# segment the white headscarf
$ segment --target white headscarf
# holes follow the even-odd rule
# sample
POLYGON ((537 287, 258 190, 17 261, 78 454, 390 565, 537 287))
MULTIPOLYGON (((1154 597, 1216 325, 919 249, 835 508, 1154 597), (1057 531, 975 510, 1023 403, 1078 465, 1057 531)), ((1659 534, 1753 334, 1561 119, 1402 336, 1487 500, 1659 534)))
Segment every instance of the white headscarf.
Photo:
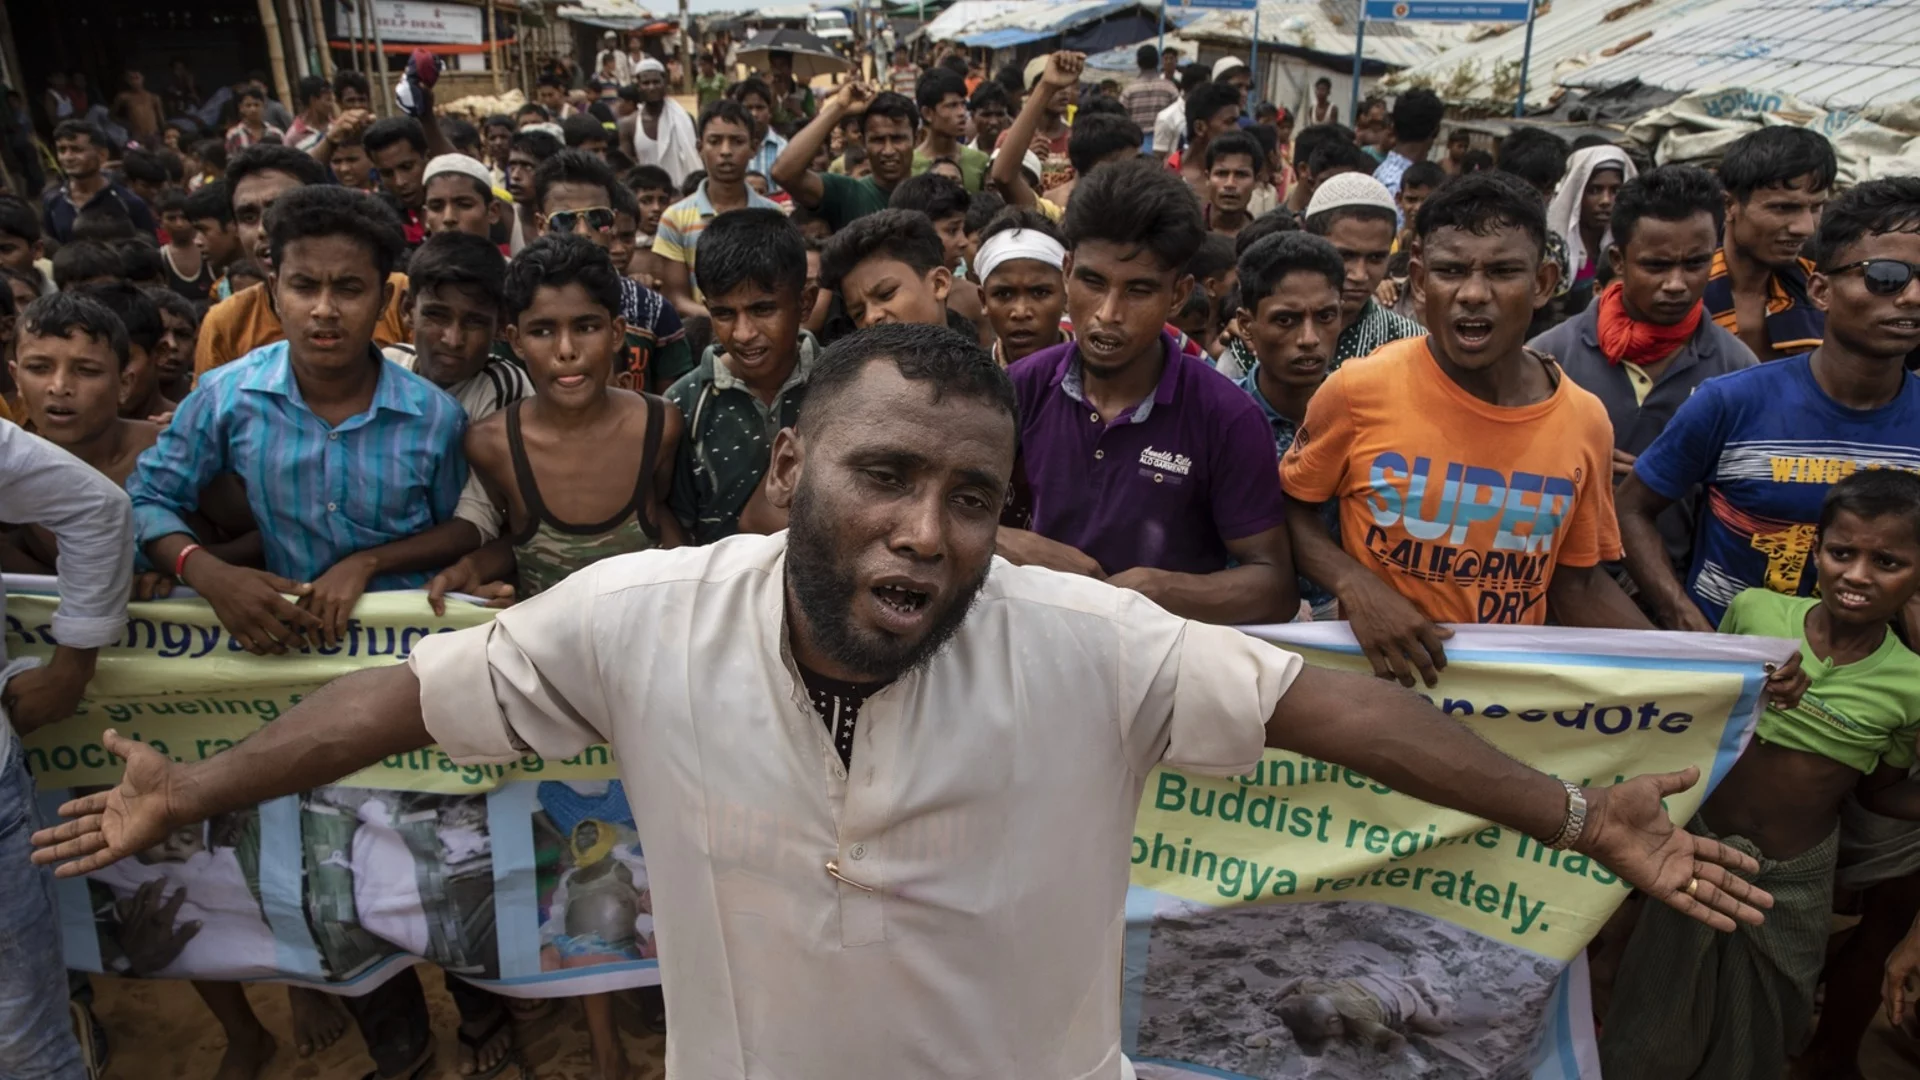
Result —
MULTIPOLYGON (((1547 222, 1549 230, 1560 235, 1566 245, 1570 278, 1578 275, 1588 256, 1581 235, 1579 221, 1584 191, 1593 173, 1602 169, 1613 169, 1623 172, 1623 182, 1636 178, 1638 172, 1627 154, 1617 146, 1605 145, 1585 148, 1571 155, 1565 175, 1547 209, 1547 222)), ((1603 251, 1612 241, 1610 227, 1599 242, 1603 251)))

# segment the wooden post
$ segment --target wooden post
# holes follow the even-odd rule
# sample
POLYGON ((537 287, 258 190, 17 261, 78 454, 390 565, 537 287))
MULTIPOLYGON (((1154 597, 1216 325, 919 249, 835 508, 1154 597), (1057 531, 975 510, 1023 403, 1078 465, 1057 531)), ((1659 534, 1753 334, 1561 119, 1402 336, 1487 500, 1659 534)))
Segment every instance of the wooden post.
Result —
POLYGON ((257 5, 268 47, 270 65, 279 99, 284 103, 292 101, 291 88, 287 73, 285 51, 282 43, 280 22, 278 17, 274 0, 257 0, 257 5))
POLYGON ((330 43, 325 31, 325 21, 319 5, 326 0, 301 0, 320 61, 320 74, 331 82, 335 72, 330 43))
POLYGON ((500 92, 503 88, 503 78, 500 66, 500 58, 497 40, 497 12, 495 0, 487 0, 485 17, 486 23, 483 38, 488 47, 488 66, 491 72, 495 93, 500 92))
POLYGON ((381 32, 378 26, 377 12, 371 11, 373 0, 363 0, 369 9, 372 26, 375 55, 374 59, 378 75, 371 97, 378 114, 382 116, 393 116, 393 101, 388 95, 393 93, 389 72, 388 61, 381 32))

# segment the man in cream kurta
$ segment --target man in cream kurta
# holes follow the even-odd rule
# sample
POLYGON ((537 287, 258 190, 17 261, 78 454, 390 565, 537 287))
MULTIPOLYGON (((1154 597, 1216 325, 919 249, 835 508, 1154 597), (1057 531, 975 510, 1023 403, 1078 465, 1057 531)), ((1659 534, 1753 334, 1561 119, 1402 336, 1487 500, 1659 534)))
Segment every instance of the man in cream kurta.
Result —
POLYGON ((871 697, 861 711, 849 776, 790 664, 782 587, 785 533, 603 562, 499 616, 490 634, 439 634, 412 655, 429 733, 457 760, 509 762, 529 751, 559 759, 601 740, 613 744, 647 856, 671 1023, 668 1072, 678 1080, 730 1077, 817 1078, 991 1077, 995 1080, 1110 1080, 1121 1075, 1118 998, 1128 846, 1145 776, 1161 763, 1215 776, 1245 774, 1261 758, 1266 720, 1301 665, 1299 657, 1230 629, 1180 620, 1139 596, 1090 580, 996 561, 972 612, 943 652, 871 697))

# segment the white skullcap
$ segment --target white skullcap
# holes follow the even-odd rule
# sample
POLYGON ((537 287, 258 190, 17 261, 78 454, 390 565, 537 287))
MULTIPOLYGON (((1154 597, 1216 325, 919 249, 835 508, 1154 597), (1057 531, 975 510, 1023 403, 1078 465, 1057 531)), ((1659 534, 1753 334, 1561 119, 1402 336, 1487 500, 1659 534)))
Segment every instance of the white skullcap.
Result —
POLYGON ((1349 207, 1375 207, 1397 215, 1397 207, 1393 197, 1383 183, 1368 175, 1356 172, 1338 174, 1319 184, 1306 209, 1305 216, 1310 218, 1325 211, 1349 207))
MULTIPOLYGON (((1022 167, 1034 176, 1036 187, 1038 182, 1043 176, 1042 164, 1039 158, 1030 148, 1022 153, 1022 167)), ((1007 150, 1004 146, 995 150, 990 158, 990 164, 1007 150)))
POLYGON ((635 70, 636 74, 652 72, 665 74, 666 67, 658 60, 649 56, 640 61, 635 70))
POLYGON ((547 134, 564 143, 565 137, 565 132, 557 123, 549 122, 543 122, 527 125, 519 130, 523 132, 538 132, 547 134))
POLYGON ((1060 242, 1044 233, 1029 229, 1011 229, 993 235, 982 244, 975 256, 974 269, 983 284, 998 266, 1011 260, 1026 259, 1042 262, 1057 269, 1063 268, 1066 250, 1060 242))
POLYGON ((467 176, 481 185, 484 190, 491 192, 493 183, 490 171, 485 165, 472 157, 461 153, 451 153, 437 156, 429 161, 423 175, 423 184, 442 174, 457 174, 467 176))
POLYGON ((1223 79, 1225 75, 1237 68, 1245 69, 1246 65, 1244 61, 1235 56, 1228 56, 1222 58, 1215 63, 1212 69, 1212 78, 1217 81, 1223 79))

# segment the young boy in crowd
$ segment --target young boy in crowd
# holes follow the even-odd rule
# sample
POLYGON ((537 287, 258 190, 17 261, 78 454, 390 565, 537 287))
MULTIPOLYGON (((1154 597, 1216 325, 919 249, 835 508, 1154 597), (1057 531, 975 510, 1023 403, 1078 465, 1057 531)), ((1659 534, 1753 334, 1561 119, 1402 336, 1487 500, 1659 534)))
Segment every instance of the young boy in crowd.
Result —
POLYGON ((201 187, 188 196, 184 210, 192 229, 192 240, 203 266, 212 276, 205 296, 199 298, 218 302, 233 294, 226 278, 228 267, 243 255, 234 222, 231 200, 224 181, 216 180, 201 187))
POLYGON ((907 179, 895 188, 889 203, 891 209, 917 211, 928 217, 942 241, 945 264, 953 273, 952 285, 947 300, 948 309, 975 326, 984 346, 991 343, 991 336, 985 331, 979 287, 964 276, 968 243, 966 223, 971 197, 958 181, 933 173, 927 173, 907 179))
POLYGON ((1696 834, 1724 839, 1761 860, 1755 884, 1774 896, 1764 926, 1740 926, 1730 934, 1697 934, 1675 923, 1661 904, 1642 912, 1621 965, 1599 1048, 1606 1073, 1617 1076, 1780 1076, 1811 1030, 1817 984, 1825 964, 1843 802, 1857 790, 1862 804, 1882 816, 1920 822, 1920 782, 1910 777, 1920 733, 1920 658, 1893 635, 1889 625, 1920 589, 1920 477, 1899 469, 1856 471, 1825 492, 1812 551, 1820 596, 1804 599, 1754 587, 1735 595, 1721 620, 1720 632, 1801 640, 1799 693, 1779 692, 1759 720, 1753 739, 1688 827, 1696 834))
POLYGON ((1060 344, 1071 328, 1062 322, 1066 310, 1065 243, 1055 227, 1040 211, 1024 208, 1006 208, 982 229, 973 268, 980 280, 984 315, 995 334, 991 349, 994 359, 1004 368, 1037 351, 1060 344))
MULTIPOLYGON (((562 150, 540 165, 533 179, 536 230, 543 235, 570 234, 581 236, 603 250, 611 247, 617 180, 609 167, 597 157, 577 150, 562 150)), ((626 346, 615 374, 618 386, 663 389, 694 366, 679 316, 660 294, 623 275, 621 317, 626 346)))
MULTIPOLYGON (((1411 686, 1417 674, 1432 686, 1445 663, 1443 622, 1543 625, 1549 613, 1562 625, 1647 628, 1646 620, 1600 565, 1620 555, 1610 483, 1612 436, 1603 405, 1550 360, 1524 348, 1530 315, 1553 296, 1557 270, 1545 260, 1545 208, 1535 192, 1503 173, 1457 178, 1430 197, 1415 220, 1420 254, 1413 264, 1431 336, 1398 341, 1334 371, 1310 400, 1304 424, 1281 463, 1294 550, 1302 575, 1334 594, 1375 674, 1411 686), (1336 501, 1340 526, 1336 540, 1321 517, 1321 504, 1336 501), (1436 498, 1442 475, 1467 478, 1436 498)), ((1393 222, 1385 208, 1379 247, 1384 252, 1393 222)), ((1354 285, 1352 261, 1343 250, 1348 288, 1354 285)))
POLYGON ((73 240, 62 245, 52 258, 52 281, 60 291, 68 291, 85 286, 110 283, 123 280, 122 261, 118 253, 106 244, 89 240, 73 240))
POLYGON ((1809 281, 1810 297, 1825 313, 1825 340, 1809 354, 1761 364, 1703 384, 1680 405, 1658 438, 1638 456, 1618 495, 1628 570, 1663 628, 1710 631, 1737 592, 1762 587, 1790 595, 1810 596, 1815 577, 1808 570, 1817 519, 1827 484, 1860 469, 1920 467, 1920 385, 1906 369, 1906 359, 1920 344, 1920 286, 1912 271, 1920 262, 1920 178, 1903 177, 1861 183, 1826 206, 1813 247, 1815 271, 1809 281), (1692 562, 1684 582, 1675 574, 1658 526, 1660 513, 1702 486, 1707 504, 1695 533, 1692 562))
POLYGON ((1338 174, 1321 182, 1306 208, 1303 226, 1309 232, 1329 239, 1347 267, 1347 277, 1342 290, 1342 329, 1332 357, 1333 370, 1351 359, 1366 356, 1390 342, 1418 336, 1424 331, 1418 322, 1396 315, 1381 305, 1375 296, 1385 276, 1396 238, 1397 206, 1384 185, 1368 174, 1338 174))
POLYGON ((978 337, 973 324, 947 307, 954 277, 946 262, 946 246, 925 213, 888 209, 862 218, 833 235, 822 257, 823 286, 839 295, 847 315, 858 328, 889 323, 916 323, 948 326, 961 333, 978 337))
POLYGON ((450 154, 437 157, 428 162, 423 173, 424 197, 421 219, 428 237, 449 232, 459 232, 486 238, 492 237, 502 224, 506 208, 495 196, 488 168, 475 158, 464 154, 450 154))
MULTIPOLYGON (((124 486, 139 455, 156 441, 160 428, 147 420, 125 417, 120 410, 131 357, 129 340, 119 315, 87 292, 55 293, 37 301, 20 317, 11 374, 18 389, 22 423, 38 435, 70 452, 119 485, 124 486)), ((57 551, 50 533, 36 525, 23 529, 24 548, 40 562, 42 569, 7 568, 16 572, 51 573, 57 551)))
POLYGON ((380 178, 382 191, 393 199, 402 216, 404 233, 409 250, 424 241, 424 169, 432 156, 454 153, 436 124, 430 129, 411 116, 392 116, 380 120, 367 127, 361 141, 380 178))
POLYGON ((663 281, 663 261, 652 252, 661 220, 666 210, 680 199, 669 175, 657 166, 637 166, 625 175, 626 186, 634 194, 638 209, 635 234, 635 254, 628 267, 618 267, 626 274, 644 281, 649 277, 656 281, 663 281))
POLYGON ((210 265, 202 256, 197 241, 197 233, 187 211, 188 197, 177 191, 169 191, 158 200, 158 208, 162 225, 167 234, 167 242, 160 250, 167 271, 166 284, 190 300, 203 300, 208 297, 215 276, 210 265))
POLYGON ((158 392, 162 397, 177 402, 183 399, 193 384, 193 355, 200 319, 198 307, 191 301, 168 288, 147 288, 146 294, 158 310, 163 328, 160 345, 155 354, 159 377, 158 392))
POLYGON ((838 89, 806 127, 797 133, 775 163, 770 177, 793 196, 794 204, 818 211, 837 233, 858 218, 886 209, 892 190, 911 175, 920 113, 912 100, 897 93, 876 93, 871 85, 852 80, 838 89), (827 141, 829 133, 846 117, 860 118, 862 143, 872 174, 855 179, 850 159, 847 177, 813 170, 813 156, 827 141))
POLYGON ((1825 336, 1824 317, 1810 294, 1809 276, 1816 268, 1802 253, 1818 229, 1839 170, 1835 151, 1827 137, 1812 129, 1785 125, 1761 128, 1735 141, 1723 154, 1718 174, 1728 193, 1724 243, 1715 260, 1704 300, 1710 318, 1743 340, 1760 360, 1769 361, 1802 353, 1818 346, 1825 336))
POLYGON ((23 200, 11 195, 0 195, 0 266, 28 275, 40 283, 36 294, 55 291, 55 286, 41 266, 44 261, 44 242, 38 212, 23 200))
POLYGON ((701 161, 706 173, 692 196, 675 203, 660 216, 652 248, 662 270, 662 291, 684 319, 707 314, 701 302, 702 291, 694 279, 695 254, 705 229, 721 214, 741 208, 781 209, 778 204, 754 191, 745 181, 746 166, 752 154, 753 121, 738 102, 723 99, 704 107, 698 119, 697 133, 701 161))
MULTIPOLYGON (((1338 252, 1321 237, 1294 231, 1269 236, 1253 244, 1239 257, 1237 322, 1242 339, 1256 361, 1238 383, 1266 416, 1278 455, 1285 455, 1305 418, 1310 401, 1328 375, 1340 323, 1339 294, 1346 274, 1338 252)), ((1303 576, 1297 579, 1298 591, 1316 619, 1332 619, 1336 614, 1333 594, 1303 576)), ((1337 524, 1327 513, 1329 528, 1337 524)))
POLYGON ((156 358, 165 330, 158 308, 139 287, 124 282, 115 282, 84 287, 81 292, 114 313, 124 327, 128 340, 127 356, 123 367, 120 405, 121 415, 133 419, 157 419, 173 412, 176 403, 159 393, 160 370, 156 358))
POLYGON ((505 185, 515 205, 515 215, 509 251, 514 254, 538 236, 538 228, 534 220, 536 212, 533 178, 538 167, 564 148, 558 134, 543 130, 520 130, 510 139, 505 177, 505 185))
MULTIPOLYGON (((610 386, 623 351, 623 281, 603 248, 575 236, 555 235, 532 243, 509 267, 505 296, 508 336, 526 365, 535 393, 476 424, 466 439, 467 458, 507 525, 507 532, 438 575, 428 588, 434 604, 448 591, 472 592, 487 583, 513 579, 518 597, 531 597, 603 558, 685 543, 684 533, 665 507, 681 435, 680 412, 663 399, 610 386)), ((613 1017, 610 994, 583 997, 595 1067, 601 1076, 625 1076, 628 1066, 613 1017)))
POLYGON ((1199 205, 1177 174, 1151 161, 1106 165, 1081 182, 1064 222, 1069 248, 1067 295, 1074 340, 1031 354, 1008 369, 1019 398, 1021 471, 1032 493, 1031 529, 1002 526, 999 547, 1010 560, 1106 578, 1187 617, 1222 623, 1286 621, 1298 610, 1271 434, 1253 402, 1204 363, 1186 355, 1165 328, 1166 315, 1193 286, 1184 268, 1206 236, 1199 205))
POLYGON ((1230 131, 1209 142, 1204 158, 1207 176, 1205 218, 1209 232, 1231 239, 1253 219, 1249 207, 1265 155, 1252 136, 1240 131, 1230 131))
POLYGON ((820 290, 803 272, 810 256, 798 232, 778 209, 759 208, 729 212, 716 217, 702 241, 697 264, 706 292, 714 339, 695 370, 677 381, 666 393, 685 419, 668 506, 694 544, 707 544, 740 531, 772 532, 784 526, 784 513, 766 501, 763 482, 775 433, 795 422, 818 345, 803 325, 820 290))

